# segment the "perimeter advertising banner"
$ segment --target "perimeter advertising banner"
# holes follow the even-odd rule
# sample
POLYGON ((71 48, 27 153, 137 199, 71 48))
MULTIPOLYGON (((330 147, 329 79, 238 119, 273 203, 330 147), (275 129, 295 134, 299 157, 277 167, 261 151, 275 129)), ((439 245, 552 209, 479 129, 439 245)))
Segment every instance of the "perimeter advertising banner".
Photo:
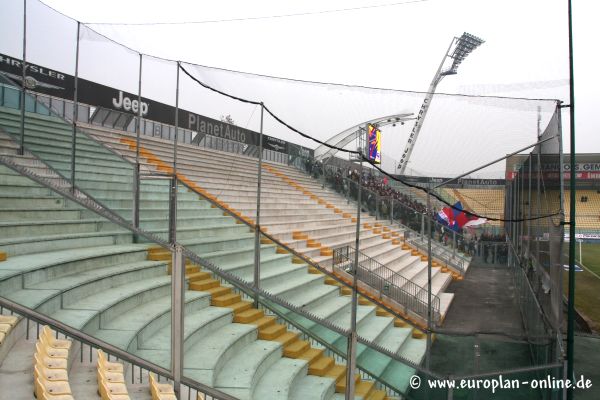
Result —
MULTIPOLYGON (((78 82, 78 101, 83 104, 129 113, 137 115, 140 106, 143 118, 170 125, 175 125, 175 107, 142 97, 139 105, 137 94, 127 92, 93 82, 79 77, 78 82)), ((257 132, 223 122, 185 110, 179 109, 179 115, 180 127, 198 132, 193 142, 197 144, 204 135, 209 135, 243 143, 249 145, 258 146, 260 136, 257 132)), ((39 93, 72 101, 74 97, 75 78, 71 75, 34 64, 27 63, 26 68, 25 87, 29 90, 39 93)), ((21 60, 0 53, 0 71, 17 84, 22 85, 22 69, 21 60)), ((263 148, 286 154, 291 143, 268 135, 263 135, 263 148)), ((310 157, 314 157, 314 150, 302 148, 308 151, 310 157)))

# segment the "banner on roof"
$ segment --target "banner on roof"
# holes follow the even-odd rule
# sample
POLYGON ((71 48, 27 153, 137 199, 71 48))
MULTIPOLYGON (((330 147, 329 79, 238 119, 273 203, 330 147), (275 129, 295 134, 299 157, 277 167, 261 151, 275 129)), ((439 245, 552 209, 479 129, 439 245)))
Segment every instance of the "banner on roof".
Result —
POLYGON ((368 150, 369 158, 373 163, 377 164, 381 164, 381 132, 376 126, 369 124, 368 127, 368 150))
MULTIPOLYGON (((138 99, 138 95, 93 82, 82 78, 78 78, 78 101, 83 104, 137 115, 141 109, 142 116, 146 119, 170 125, 175 125, 175 107, 149 99, 141 97, 141 103, 138 99)), ((197 144, 204 135, 209 135, 250 145, 259 146, 260 133, 254 131, 200 115, 190 111, 179 109, 179 119, 181 127, 198 132, 194 139, 193 143, 197 144)), ((30 63, 26 63, 25 87, 29 90, 39 93, 71 101, 74 97, 75 76, 30 63)), ((18 85, 22 85, 22 67, 21 60, 4 54, 0 54, 0 71, 18 85)), ((263 135, 263 148, 287 154, 289 142, 267 135, 263 135)), ((312 150, 308 154, 315 154, 312 150)))

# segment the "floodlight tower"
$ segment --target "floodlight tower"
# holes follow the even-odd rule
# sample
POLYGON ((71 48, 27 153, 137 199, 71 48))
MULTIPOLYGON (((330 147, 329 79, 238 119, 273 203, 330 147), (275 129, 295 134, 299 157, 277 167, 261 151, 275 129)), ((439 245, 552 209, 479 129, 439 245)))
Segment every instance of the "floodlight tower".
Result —
POLYGON ((410 157, 429 107, 437 86, 445 76, 457 74, 458 67, 467 56, 480 45, 485 41, 475 36, 465 32, 459 37, 454 37, 451 42, 449 47, 429 87, 428 91, 420 109, 403 153, 399 161, 398 168, 399 174, 404 174, 405 169, 410 157), (444 70, 444 66, 448 59, 452 59, 452 63, 449 68, 444 70))

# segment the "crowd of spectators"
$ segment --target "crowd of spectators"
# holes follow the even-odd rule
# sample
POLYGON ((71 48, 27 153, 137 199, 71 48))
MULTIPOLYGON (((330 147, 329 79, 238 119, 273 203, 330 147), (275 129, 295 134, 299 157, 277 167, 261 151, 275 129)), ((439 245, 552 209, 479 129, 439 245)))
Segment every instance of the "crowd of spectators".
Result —
POLYGON ((364 208, 372 213, 377 213, 380 218, 386 219, 391 217, 393 211, 393 218, 415 230, 420 230, 422 220, 420 215, 426 212, 425 206, 420 202, 413 199, 404 193, 399 192, 389 185, 388 177, 379 177, 372 174, 370 170, 364 170, 361 177, 357 169, 348 168, 344 169, 331 167, 333 168, 325 168, 325 179, 327 183, 337 191, 355 200, 357 199, 358 191, 358 183, 360 178, 362 187, 361 198, 361 202, 364 208))
MULTIPOLYGON (((384 219, 392 217, 391 212, 395 220, 417 232, 423 232, 422 224, 424 220, 422 216, 427 211, 425 205, 404 193, 398 191, 389 185, 388 177, 374 176, 370 170, 364 170, 361 176, 357 169, 328 166, 324 168, 322 163, 307 160, 305 166, 306 172, 315 178, 319 179, 324 175, 325 182, 338 192, 355 200, 358 196, 358 183, 360 178, 362 187, 361 200, 364 209, 372 213, 378 213, 379 217, 384 219)), ((505 263, 508 252, 505 235, 483 231, 479 236, 465 232, 453 236, 453 230, 434 222, 431 226, 431 234, 434 239, 449 247, 455 246, 458 251, 474 256, 480 256, 485 263, 505 263)), ((430 216, 434 218, 437 211, 433 209, 430 216)))

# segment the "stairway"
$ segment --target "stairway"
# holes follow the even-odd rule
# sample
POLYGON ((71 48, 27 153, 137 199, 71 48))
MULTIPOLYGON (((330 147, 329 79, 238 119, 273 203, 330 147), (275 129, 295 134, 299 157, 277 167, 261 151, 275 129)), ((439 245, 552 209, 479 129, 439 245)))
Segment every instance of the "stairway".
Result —
MULTIPOLYGON (((169 364, 170 322, 170 291, 169 262, 151 243, 136 242, 130 232, 2 165, 0 169, 0 251, 6 252, 7 260, 0 263, 0 291, 1 295, 165 367, 169 364)), ((264 394, 276 387, 293 398, 335 398, 344 391, 343 382, 344 366, 329 362, 322 347, 304 341, 273 318, 256 310, 226 282, 218 282, 210 272, 191 265, 188 271, 185 314, 185 375, 244 399, 272 397, 264 394)), ((250 283, 253 264, 253 232, 183 187, 178 192, 178 240, 203 258, 250 283)), ((304 305, 306 310, 343 328, 349 328, 349 297, 341 295, 339 287, 325 284, 324 275, 308 273, 306 265, 294 263, 291 255, 278 253, 275 244, 262 244, 261 249, 261 287, 293 304, 304 305)), ((78 140, 77 185, 124 219, 131 216, 130 165, 83 135, 78 140)), ((425 341, 408 326, 398 327, 393 317, 378 315, 376 307, 369 303, 359 306, 358 334, 417 364, 424 355, 425 341)), ((27 142, 36 155, 65 175, 69 167, 69 127, 53 117, 27 115, 27 142), (37 147, 32 143, 45 143, 37 147)), ((162 179, 146 179, 142 181, 140 219, 143 230, 162 237, 167 236, 168 187, 162 179)), ((359 353, 359 360, 370 369, 377 367, 386 378, 402 391, 414 369, 408 366, 402 374, 396 373, 397 363, 380 364, 372 350, 365 347, 359 353)), ((0 127, 9 132, 16 133, 18 113, 3 108, 0 113, 0 127)), ((383 398, 371 380, 358 381, 357 398, 383 398)), ((20 161, 29 163, 41 177, 44 173, 43 163, 28 155, 20 161)), ((274 210, 286 210, 286 202, 273 196, 274 210)), ((3 153, 14 153, 14 143, 2 140, 3 153)), ((227 198, 232 206, 250 204, 233 198, 227 198)), ((331 338, 334 345, 341 346, 342 338, 331 338)), ((213 171, 209 174, 218 184, 220 176, 213 171)), ((273 187, 291 195, 292 190, 273 187)), ((273 175, 272 182, 281 182, 280 178, 273 175)), ((239 176, 249 180, 253 173, 239 176)), ((323 196, 330 202, 336 198, 323 196)))

